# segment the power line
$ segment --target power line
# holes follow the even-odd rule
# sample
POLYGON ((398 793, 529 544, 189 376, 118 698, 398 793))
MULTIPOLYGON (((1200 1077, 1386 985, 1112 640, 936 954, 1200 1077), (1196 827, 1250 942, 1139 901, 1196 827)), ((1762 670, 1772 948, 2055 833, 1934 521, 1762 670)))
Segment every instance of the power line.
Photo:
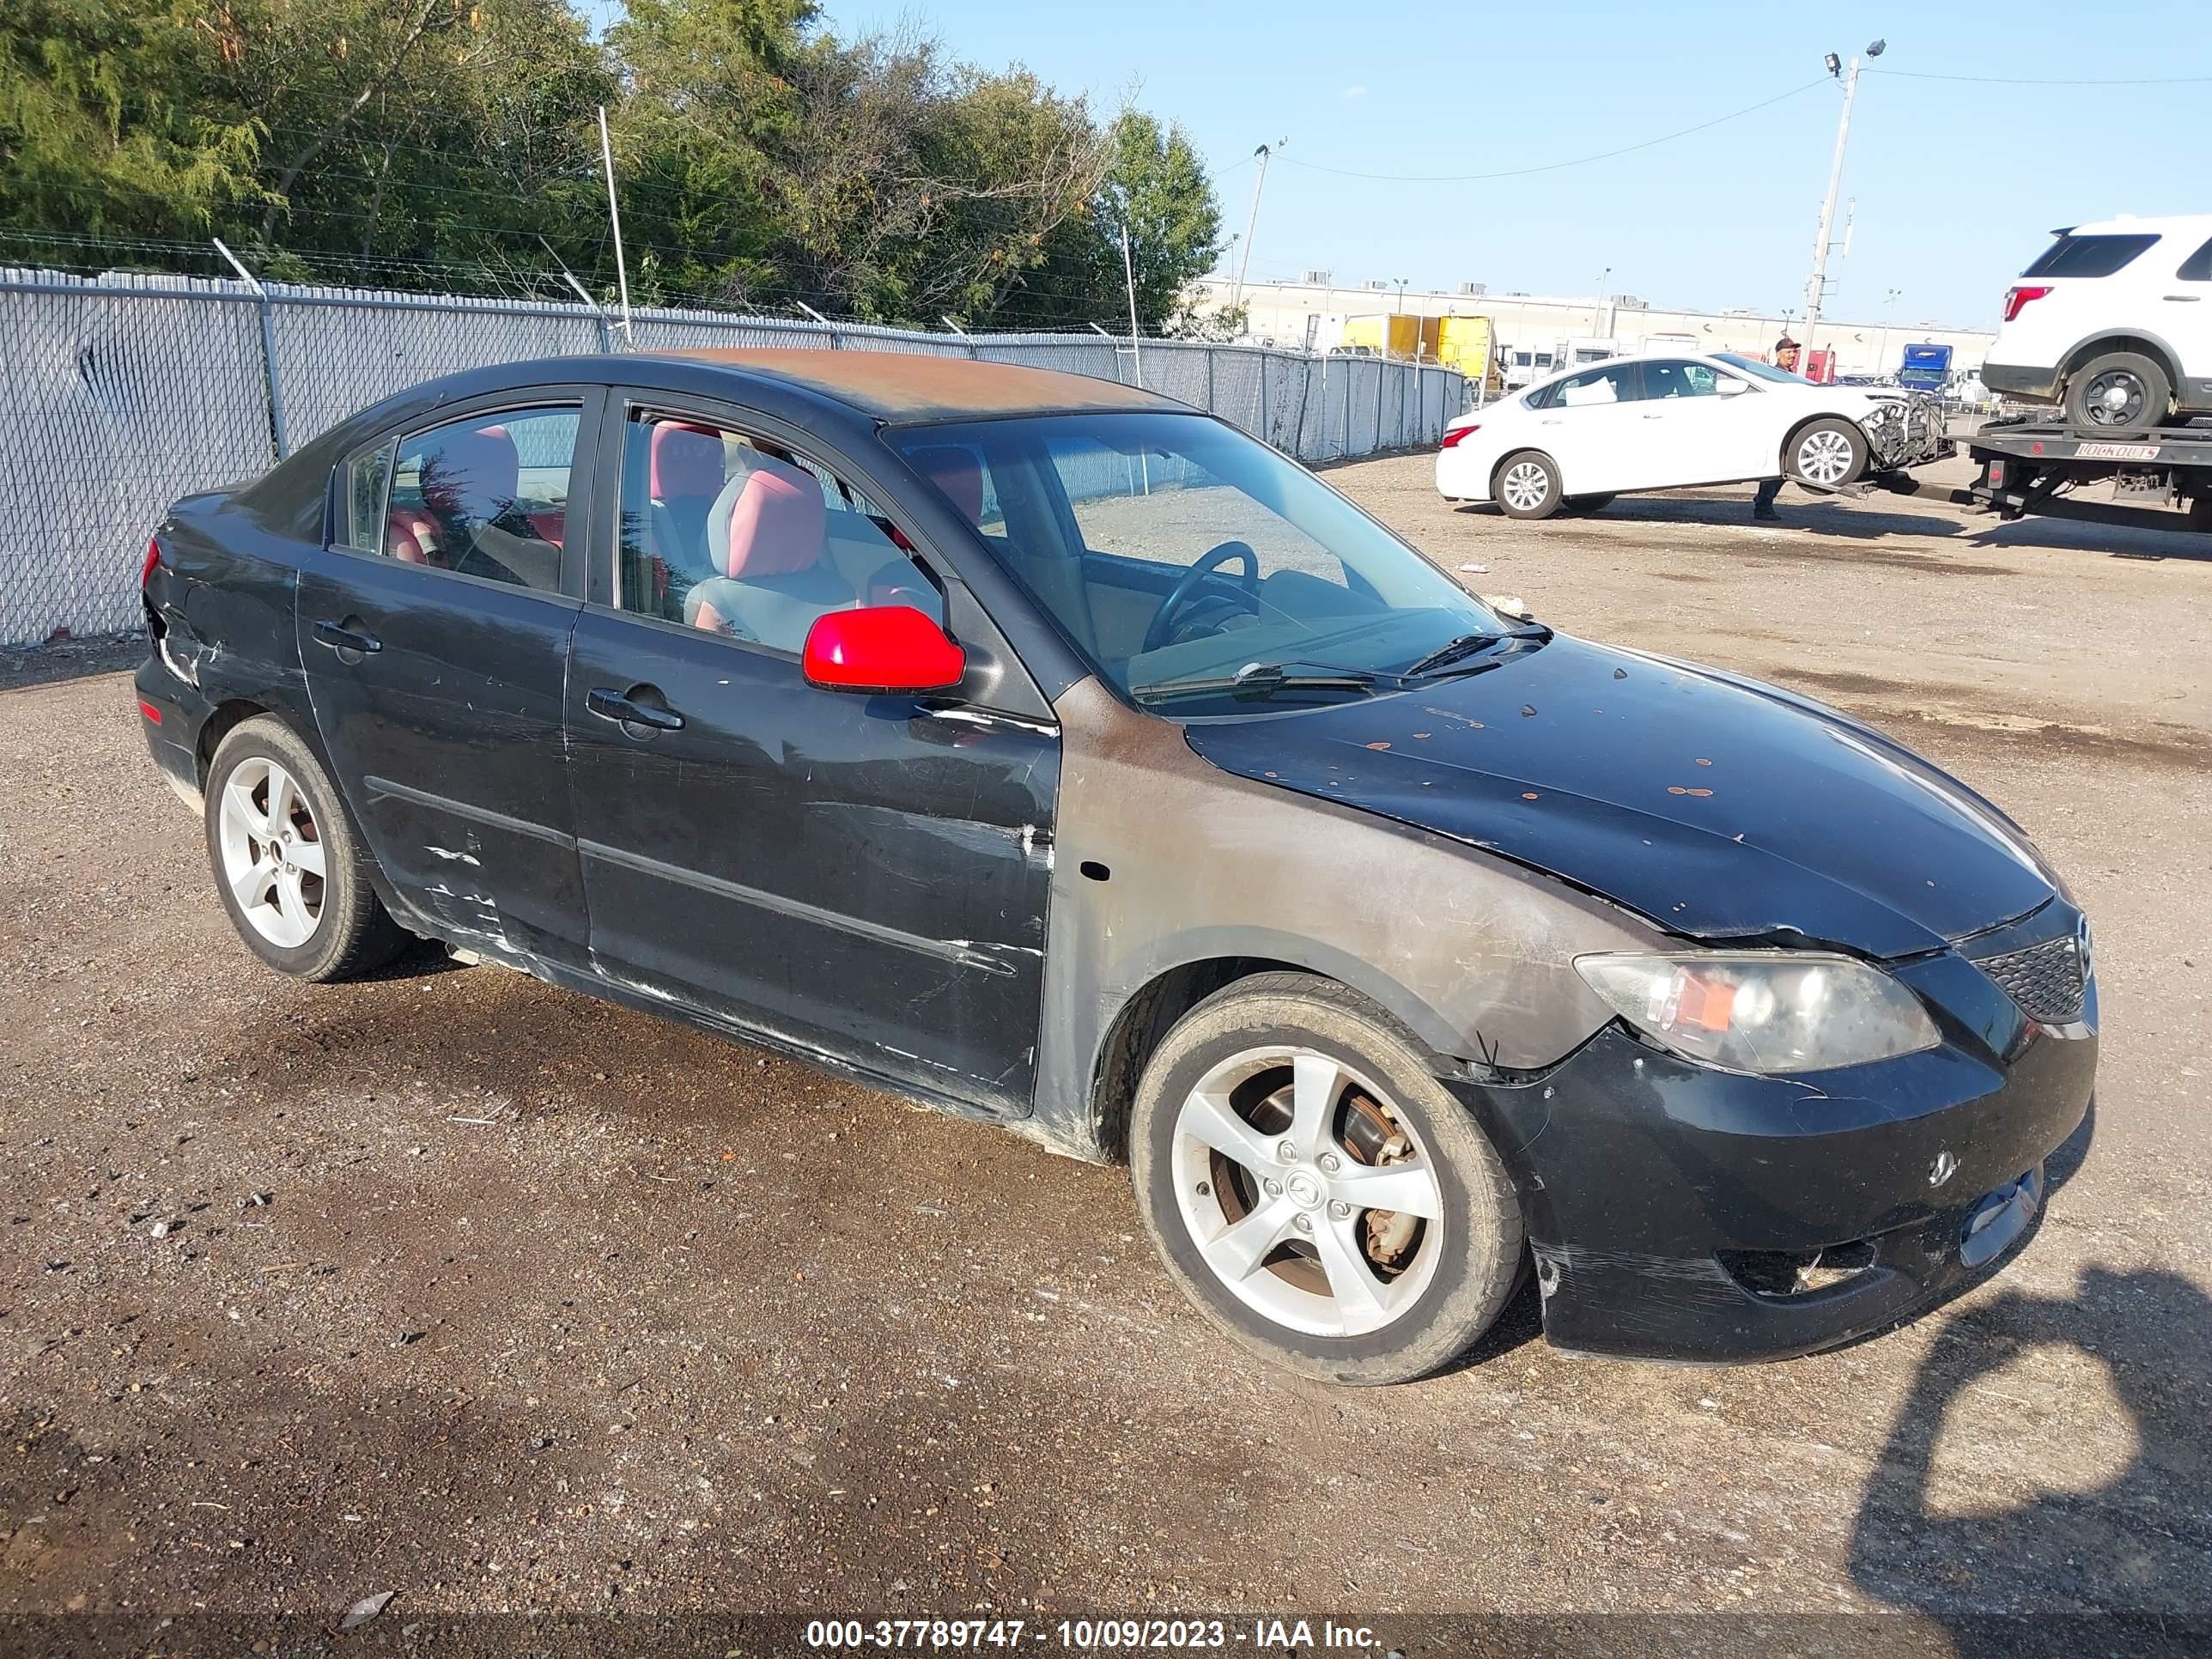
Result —
POLYGON ((1407 183, 1470 182, 1527 176, 1582 166, 1656 147, 1760 111, 1827 83, 1830 78, 1825 75, 1762 101, 1686 128, 1624 147, 1577 158, 1532 167, 1485 173, 1443 175, 1370 173, 1330 167, 1285 156, 1285 164, 1328 173, 1364 179, 1407 183))
POLYGON ((2212 84, 2212 76, 2163 77, 2097 79, 2092 78, 2037 78, 1966 76, 1869 67, 1863 72, 1902 78, 1973 84, 2056 87, 2113 87, 2212 84))

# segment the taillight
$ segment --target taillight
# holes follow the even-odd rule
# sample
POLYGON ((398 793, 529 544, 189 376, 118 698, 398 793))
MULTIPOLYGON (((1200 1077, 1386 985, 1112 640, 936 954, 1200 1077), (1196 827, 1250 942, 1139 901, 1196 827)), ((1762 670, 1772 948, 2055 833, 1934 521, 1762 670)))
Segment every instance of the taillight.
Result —
POLYGON ((161 550, 158 539, 149 538, 142 566, 140 582, 142 592, 146 588, 153 573, 160 562, 161 550))
POLYGON ((2005 295, 2002 321, 2008 323, 2015 319, 2021 312, 2028 303, 2048 295, 2053 290, 2048 286, 2015 286, 2008 289, 2005 295))
POLYGON ((1449 428, 1443 434, 1440 448, 1446 449, 1453 447, 1468 437, 1480 430, 1480 422, 1449 428))
POLYGON ((162 722, 161 711, 157 706, 143 698, 138 701, 138 707, 143 717, 149 723, 159 726, 162 722))

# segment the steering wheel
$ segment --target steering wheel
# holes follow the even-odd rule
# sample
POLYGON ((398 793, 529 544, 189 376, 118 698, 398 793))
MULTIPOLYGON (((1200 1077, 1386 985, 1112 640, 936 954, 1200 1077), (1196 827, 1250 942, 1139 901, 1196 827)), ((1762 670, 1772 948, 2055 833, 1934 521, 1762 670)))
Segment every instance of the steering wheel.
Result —
POLYGON ((1240 579, 1243 604, 1256 616, 1261 609, 1259 562, 1255 551, 1245 541, 1231 539, 1216 545, 1201 556, 1176 583, 1155 615, 1144 636, 1139 653, 1157 650, 1170 641, 1181 611, 1189 607, 1199 591, 1221 566, 1233 560, 1241 560, 1245 568, 1240 579))

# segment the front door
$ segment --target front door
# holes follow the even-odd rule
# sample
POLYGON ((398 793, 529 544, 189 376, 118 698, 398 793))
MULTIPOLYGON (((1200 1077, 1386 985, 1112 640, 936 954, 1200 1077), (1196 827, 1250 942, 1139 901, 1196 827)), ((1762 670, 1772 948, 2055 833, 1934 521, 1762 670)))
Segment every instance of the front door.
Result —
POLYGON ((562 720, 569 638, 580 605, 580 556, 567 552, 566 520, 582 512, 589 469, 574 465, 579 432, 595 429, 599 393, 546 392, 525 405, 488 408, 371 445, 341 465, 331 544, 307 561, 297 592, 298 646, 319 732, 371 851, 403 903, 444 937, 512 961, 538 956, 580 962, 587 935, 565 772, 562 720))
POLYGON ((566 719, 575 826, 590 909, 592 969, 632 993, 684 1004, 746 1031, 855 1065, 908 1086, 1012 1116, 1030 1110, 1037 1034, 1059 744, 1050 727, 950 697, 873 696, 814 689, 801 676, 798 654, 815 617, 855 604, 908 603, 945 622, 947 584, 890 540, 878 514, 827 465, 726 415, 638 408, 622 422, 621 497, 611 568, 575 627, 566 719), (665 498, 670 430, 714 434, 715 478, 701 478, 704 447, 685 470, 691 495, 709 496, 702 513, 676 512, 665 498))
POLYGON ((1711 364, 1688 360, 1652 360, 1643 364, 1643 396, 1638 405, 1638 418, 1666 485, 1690 485, 1771 475, 1778 467, 1780 441, 1772 427, 1771 404, 1762 392, 1711 364), (1723 394, 1723 384, 1739 385, 1744 389, 1723 394))

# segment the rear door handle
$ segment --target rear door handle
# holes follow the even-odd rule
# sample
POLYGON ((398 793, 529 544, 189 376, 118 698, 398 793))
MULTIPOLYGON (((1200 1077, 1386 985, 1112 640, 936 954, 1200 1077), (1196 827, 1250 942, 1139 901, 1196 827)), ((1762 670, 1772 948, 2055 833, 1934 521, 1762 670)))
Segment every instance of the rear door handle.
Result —
POLYGON ((380 640, 358 625, 358 618, 349 617, 344 623, 323 618, 313 623, 313 630, 319 642, 340 653, 342 659, 348 653, 356 653, 356 657, 376 653, 381 650, 380 640))
POLYGON ((683 729, 685 723, 681 714, 668 707, 659 689, 649 685, 635 685, 624 692, 600 686, 587 692, 586 707, 591 714, 625 726, 646 728, 630 734, 647 737, 656 732, 672 732, 683 729))
POLYGON ((2201 299, 2201 295, 2191 294, 2172 294, 2163 296, 2167 301, 2193 303, 2201 299))

